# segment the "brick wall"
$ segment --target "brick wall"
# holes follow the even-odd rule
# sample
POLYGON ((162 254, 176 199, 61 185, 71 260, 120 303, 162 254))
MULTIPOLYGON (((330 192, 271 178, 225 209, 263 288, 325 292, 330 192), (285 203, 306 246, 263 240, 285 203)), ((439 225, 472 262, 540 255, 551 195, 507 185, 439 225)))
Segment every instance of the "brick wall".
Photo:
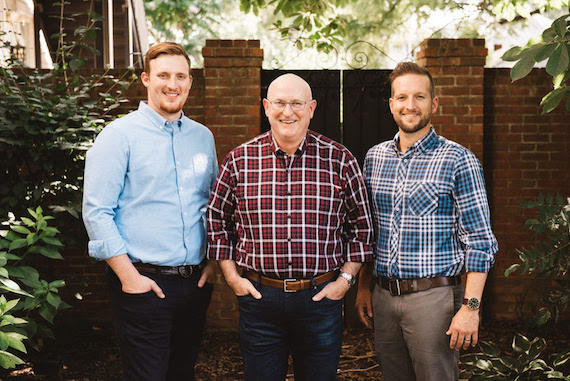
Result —
MULTIPOLYGON (((494 228, 500 247, 495 268, 491 272, 485 294, 485 316, 516 319, 520 300, 536 298, 534 290, 550 283, 549 279, 537 281, 529 277, 510 276, 506 278, 502 275, 507 267, 518 261, 515 249, 532 244, 532 235, 520 228, 533 212, 520 207, 518 202, 536 199, 539 193, 559 193, 569 196, 570 136, 569 114, 561 106, 549 115, 541 115, 539 106, 540 98, 549 91, 550 77, 541 69, 536 69, 525 79, 511 83, 508 69, 484 69, 486 50, 483 40, 460 39, 456 40, 429 40, 424 42, 418 55, 418 62, 429 67, 436 83, 436 92, 440 99, 440 107, 433 121, 439 133, 470 148, 482 162, 484 167, 494 228)), ((258 41, 208 41, 203 51, 205 68, 193 70, 194 81, 188 102, 184 110, 188 116, 208 126, 214 132, 220 164, 229 150, 259 133, 260 117, 260 72, 263 53, 258 41)), ((74 309, 63 312, 61 318, 100 320, 111 320, 103 275, 103 264, 91 264, 84 249, 71 248, 65 251, 66 261, 55 269, 68 281, 69 286, 65 292, 70 295, 78 291, 84 296, 82 301, 73 301, 74 309)), ((215 278, 215 289, 208 315, 208 324, 213 327, 236 328, 238 315, 236 299, 218 271, 215 278)), ((139 81, 126 94, 131 101, 119 110, 120 114, 137 107, 139 99, 146 99, 146 91, 139 81)))
POLYGON ((537 291, 552 284, 550 279, 534 280, 530 277, 513 275, 506 278, 502 275, 511 264, 519 262, 515 248, 528 247, 535 242, 528 230, 521 229, 525 221, 536 216, 536 210, 525 209, 520 206, 519 201, 536 200, 540 193, 560 194, 565 197, 570 196, 570 115, 562 104, 551 113, 543 116, 538 106, 542 97, 552 89, 551 78, 543 69, 536 69, 527 77, 512 84, 509 69, 485 69, 484 162, 494 229, 500 246, 495 268, 486 291, 492 298, 493 303, 487 308, 492 316, 509 318, 517 315, 523 299, 528 302, 537 301, 537 291))

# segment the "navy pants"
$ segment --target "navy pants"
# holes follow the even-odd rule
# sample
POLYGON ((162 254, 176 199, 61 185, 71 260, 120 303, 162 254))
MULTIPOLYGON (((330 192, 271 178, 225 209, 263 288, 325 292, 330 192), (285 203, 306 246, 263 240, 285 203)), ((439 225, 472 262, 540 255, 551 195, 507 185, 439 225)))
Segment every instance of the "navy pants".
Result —
POLYGON ((259 301, 249 295, 238 297, 240 316, 239 330, 241 347, 244 361, 244 376, 246 381, 256 380, 261 381, 282 381, 286 378, 289 354, 292 354, 295 381, 321 381, 336 380, 336 376, 341 349, 343 325, 342 308, 342 300, 335 301, 326 298, 319 302, 315 302, 310 299, 326 285, 320 285, 313 289, 305 290, 289 293, 279 289, 256 284, 257 288, 263 296, 259 301))
POLYGON ((190 380, 194 380, 194 368, 201 342, 207 309, 209 305, 213 286, 207 282, 202 289, 197 286, 202 271, 197 271, 187 278, 176 275, 161 275, 142 273, 155 281, 163 291, 166 297, 160 300, 153 291, 141 294, 128 294, 123 292, 121 284, 114 272, 108 268, 107 273, 110 298, 114 314, 116 331, 118 338, 123 368, 123 379, 137 381, 190 380))

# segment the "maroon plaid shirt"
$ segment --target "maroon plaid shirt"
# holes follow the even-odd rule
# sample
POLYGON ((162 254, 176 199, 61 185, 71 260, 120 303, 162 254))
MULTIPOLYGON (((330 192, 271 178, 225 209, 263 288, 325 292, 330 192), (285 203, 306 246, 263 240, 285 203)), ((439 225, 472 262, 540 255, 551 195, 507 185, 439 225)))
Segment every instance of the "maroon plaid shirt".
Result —
POLYGON ((270 131, 238 147, 228 154, 223 163, 211 196, 208 209, 208 258, 215 260, 234 259, 239 266, 270 276, 281 278, 307 278, 340 268, 344 262, 365 262, 373 260, 373 226, 368 204, 368 196, 357 161, 346 148, 326 137, 309 131, 302 144, 291 157, 278 148, 270 131))

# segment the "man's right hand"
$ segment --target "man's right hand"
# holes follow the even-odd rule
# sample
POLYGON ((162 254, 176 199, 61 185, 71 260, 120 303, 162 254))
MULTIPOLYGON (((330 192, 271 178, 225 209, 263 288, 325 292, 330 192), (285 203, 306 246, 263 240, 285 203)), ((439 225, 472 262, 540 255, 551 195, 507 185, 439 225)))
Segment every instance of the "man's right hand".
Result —
POLYGON ((134 276, 127 281, 122 282, 122 291, 129 294, 140 294, 145 293, 150 291, 154 291, 156 295, 160 298, 166 298, 162 290, 155 281, 139 273, 138 276, 134 276))
POLYGON ((152 291, 160 298, 164 298, 165 296, 161 288, 157 285, 155 281, 145 276, 141 275, 131 262, 126 253, 106 259, 107 263, 115 273, 121 282, 122 286, 122 291, 129 294, 140 294, 152 291))
POLYGON ((373 312, 372 309, 372 294, 368 288, 361 288, 359 287, 356 298, 355 304, 355 308, 358 316, 363 324, 368 328, 373 328, 372 323, 373 312))
POLYGON ((240 276, 236 276, 238 277, 232 278, 231 283, 226 277, 226 280, 236 295, 237 296, 244 296, 250 294, 256 299, 261 299, 262 297, 261 293, 256 289, 249 279, 240 276))
POLYGON ((250 294, 256 299, 261 299, 262 295, 261 294, 248 279, 241 276, 238 271, 237 266, 234 260, 219 260, 218 263, 224 275, 224 277, 227 283, 237 296, 244 296, 250 294))

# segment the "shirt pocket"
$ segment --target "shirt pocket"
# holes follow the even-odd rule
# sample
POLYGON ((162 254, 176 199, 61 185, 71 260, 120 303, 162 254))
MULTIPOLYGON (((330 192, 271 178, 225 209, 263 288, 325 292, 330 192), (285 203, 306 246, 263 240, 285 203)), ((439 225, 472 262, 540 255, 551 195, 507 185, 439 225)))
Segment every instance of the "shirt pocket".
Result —
POLYGON ((410 189, 410 194, 408 199, 409 209, 412 214, 419 217, 423 217, 431 215, 435 213, 439 204, 439 188, 437 184, 432 182, 417 182, 412 185, 410 189))
POLYGON ((194 155, 192 159, 192 163, 194 174, 194 183, 195 187, 205 193, 209 194, 211 189, 211 185, 213 174, 211 168, 210 158, 204 153, 201 152, 194 155))

